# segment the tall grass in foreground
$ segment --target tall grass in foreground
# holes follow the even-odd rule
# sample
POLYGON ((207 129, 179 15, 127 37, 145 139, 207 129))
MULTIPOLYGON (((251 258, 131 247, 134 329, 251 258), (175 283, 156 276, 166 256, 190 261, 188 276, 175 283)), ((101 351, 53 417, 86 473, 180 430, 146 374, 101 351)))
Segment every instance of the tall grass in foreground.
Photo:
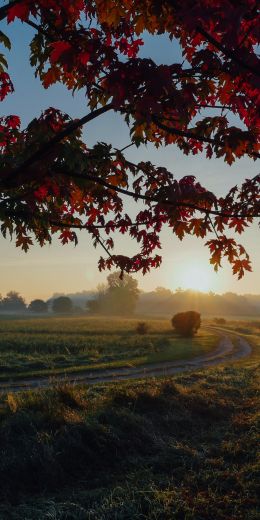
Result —
POLYGON ((258 389, 260 336, 252 334, 251 339, 254 349, 253 356, 234 365, 179 375, 178 377, 87 388, 66 385, 41 392, 3 396, 1 403, 0 443, 1 519, 22 520, 50 519, 61 520, 145 520, 205 520, 257 520, 260 514, 257 490, 260 469, 257 458, 259 423, 259 400, 258 389))

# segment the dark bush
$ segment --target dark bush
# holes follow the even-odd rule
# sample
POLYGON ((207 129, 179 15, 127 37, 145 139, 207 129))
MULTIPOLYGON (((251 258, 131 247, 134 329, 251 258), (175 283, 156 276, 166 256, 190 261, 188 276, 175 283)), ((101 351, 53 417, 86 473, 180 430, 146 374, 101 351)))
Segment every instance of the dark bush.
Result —
POLYGON ((137 324, 136 331, 137 333, 141 335, 147 334, 149 330, 149 327, 146 322, 140 322, 137 324))
POLYGON ((30 312, 39 313, 44 313, 48 312, 48 307, 47 303, 40 299, 36 299, 32 301, 31 302, 28 307, 28 309, 30 312))
POLYGON ((176 332, 182 336, 187 337, 191 337, 195 335, 201 324, 201 320, 200 313, 193 311, 188 311, 186 312, 181 312, 174 315, 171 321, 172 325, 176 332))
POLYGON ((222 318, 214 318, 214 322, 219 325, 223 325, 227 323, 226 319, 222 318))
POLYGON ((73 306, 72 302, 70 298, 65 296, 62 296, 57 298, 53 301, 52 308, 53 312, 56 313, 71 313, 73 308, 73 306))

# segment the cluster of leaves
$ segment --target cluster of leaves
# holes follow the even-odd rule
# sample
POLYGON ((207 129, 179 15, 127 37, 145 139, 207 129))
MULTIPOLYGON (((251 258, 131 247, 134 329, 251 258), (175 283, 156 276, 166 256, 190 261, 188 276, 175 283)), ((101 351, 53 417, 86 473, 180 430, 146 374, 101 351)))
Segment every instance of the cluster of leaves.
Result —
MULTIPOLYGON (((150 142, 157 146, 175 144, 186 154, 206 153, 207 157, 223 157, 228 164, 245 155, 257 159, 259 152, 259 73, 256 46, 259 39, 259 13, 253 0, 209 2, 205 0, 179 2, 168 0, 78 0, 74 2, 47 0, 14 0, 0 9, 0 19, 6 18, 9 23, 17 18, 36 29, 31 44, 31 64, 45 89, 56 82, 62 82, 69 90, 85 90, 91 112, 77 121, 51 107, 21 131, 18 116, 8 116, 0 120, 1 173, 0 178, 2 235, 16 235, 16 245, 27 251, 34 238, 42 245, 51 241, 53 233, 58 233, 62 243, 77 242, 76 229, 86 229, 91 235, 95 246, 100 244, 106 252, 106 258, 100 258, 99 269, 117 267, 126 272, 146 271, 161 264, 159 232, 166 224, 179 239, 191 234, 203 238, 214 231, 215 237, 208 240, 212 263, 217 271, 224 256, 228 259, 239 278, 252 267, 244 247, 226 235, 229 228, 240 234, 260 213, 259 192, 259 176, 245 181, 241 188, 235 187, 225 197, 219 198, 199 184, 192 175, 177 181, 169 171, 145 161, 135 164, 127 159, 124 150, 118 150, 105 143, 98 143, 90 150, 82 140, 81 127, 111 109, 120 113, 129 126, 132 146, 150 142), (158 66, 150 59, 141 59, 139 53, 144 29, 153 34, 166 33, 182 47, 184 62, 158 66), (129 234, 139 245, 139 252, 132 257, 113 254, 114 241, 111 235, 117 231, 129 234), (144 201, 145 209, 138 212, 134 221, 125 211, 125 196, 144 201), (232 126, 229 120, 230 112, 239 117, 244 128, 232 126), (208 116, 205 111, 209 107, 217 111, 215 116, 208 116), (101 238, 102 229, 107 238, 101 238)), ((7 71, 5 58, 0 56, 0 100, 14 89, 7 71)), ((0 32, 0 42, 10 49, 10 41, 0 32)))

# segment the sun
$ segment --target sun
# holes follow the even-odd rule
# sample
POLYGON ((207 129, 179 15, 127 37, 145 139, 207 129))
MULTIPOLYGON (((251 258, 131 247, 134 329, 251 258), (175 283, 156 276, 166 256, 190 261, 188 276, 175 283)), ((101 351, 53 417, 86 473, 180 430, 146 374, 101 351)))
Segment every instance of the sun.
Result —
POLYGON ((188 266, 182 268, 180 273, 178 277, 179 286, 183 289, 190 289, 202 292, 209 292, 212 288, 212 276, 210 272, 204 264, 204 266, 196 265, 188 266))

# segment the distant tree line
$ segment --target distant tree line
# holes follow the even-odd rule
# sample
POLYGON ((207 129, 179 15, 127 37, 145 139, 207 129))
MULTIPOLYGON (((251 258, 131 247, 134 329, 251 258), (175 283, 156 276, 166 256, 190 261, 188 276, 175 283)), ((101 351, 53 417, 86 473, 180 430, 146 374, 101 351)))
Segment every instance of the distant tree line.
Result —
POLYGON ((5 297, 0 297, 0 312, 7 313, 20 313, 29 312, 37 314, 44 314, 51 312, 58 314, 69 314, 75 312, 89 312, 94 314, 129 315, 133 314, 135 310, 139 295, 138 282, 132 277, 126 274, 122 278, 119 271, 107 276, 107 284, 99 285, 93 299, 86 302, 84 308, 73 305, 73 301, 70 297, 62 295, 52 299, 46 302, 41 299, 34 299, 27 306, 24 298, 17 291, 9 291, 5 297))
POLYGON ((24 298, 16 291, 9 291, 4 298, 0 296, 0 313, 23 313, 28 312, 36 314, 56 313, 54 314, 87 313, 98 315, 108 315, 129 316, 135 313, 140 315, 169 317, 177 313, 191 311, 199 312, 203 315, 216 316, 216 325, 221 325, 224 316, 237 316, 241 315, 260 316, 260 295, 240 295, 229 292, 224 294, 206 293, 195 291, 178 289, 174 292, 161 286, 150 292, 143 292, 139 290, 137 281, 131 276, 125 274, 122 279, 119 272, 114 272, 107 277, 107 283, 98 285, 96 290, 82 292, 66 295, 57 294, 47 301, 40 299, 34 299, 27 305, 24 298))
POLYGON ((14 291, 9 291, 4 298, 0 294, 0 312, 7 313, 22 313, 29 312, 37 314, 45 314, 50 310, 55 313, 60 314, 73 312, 73 304, 71 299, 65 296, 61 296, 55 299, 51 302, 46 302, 41 299, 35 299, 30 302, 27 307, 25 300, 18 292, 14 291))
POLYGON ((14 291, 9 291, 3 299, 1 295, 0 296, 0 309, 5 312, 23 312, 27 309, 26 304, 24 298, 14 291))

